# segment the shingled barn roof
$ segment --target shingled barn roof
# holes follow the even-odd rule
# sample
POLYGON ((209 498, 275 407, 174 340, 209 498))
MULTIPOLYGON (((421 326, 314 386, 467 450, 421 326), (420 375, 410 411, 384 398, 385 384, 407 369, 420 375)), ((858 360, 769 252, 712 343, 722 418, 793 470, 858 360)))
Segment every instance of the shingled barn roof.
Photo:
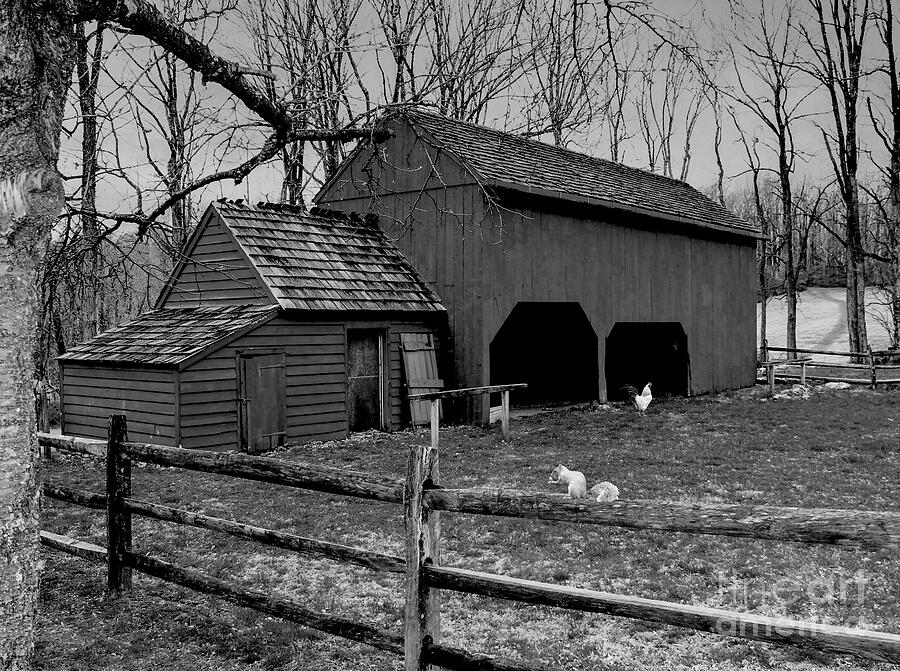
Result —
POLYGON ((684 182, 643 170, 484 127, 417 110, 403 112, 402 116, 436 146, 446 151, 464 165, 485 186, 493 186, 618 209, 758 237, 758 229, 684 182))
POLYGON ((268 320, 278 312, 278 306, 240 305, 230 306, 217 305, 208 307, 160 309, 148 312, 116 328, 98 335, 86 343, 71 349, 58 358, 68 362, 103 362, 108 364, 152 366, 157 367, 176 367, 220 344, 224 345, 242 333, 268 320))
POLYGON ((386 236, 374 219, 316 209, 310 212, 300 207, 260 203, 257 207, 229 202, 219 202, 214 205, 225 224, 258 272, 275 300, 285 309, 310 310, 443 311, 439 296, 426 284, 396 246, 386 236))

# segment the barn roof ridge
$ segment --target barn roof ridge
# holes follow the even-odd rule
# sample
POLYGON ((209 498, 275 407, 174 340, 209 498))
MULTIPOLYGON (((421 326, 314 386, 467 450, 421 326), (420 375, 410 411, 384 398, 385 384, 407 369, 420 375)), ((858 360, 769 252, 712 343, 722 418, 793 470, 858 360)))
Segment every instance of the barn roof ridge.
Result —
POLYGON ((384 115, 382 123, 401 120, 416 128, 458 161, 483 185, 625 210, 652 217, 755 237, 760 237, 758 228, 736 216, 725 207, 682 180, 582 152, 549 144, 487 126, 451 118, 418 108, 404 108, 384 115))

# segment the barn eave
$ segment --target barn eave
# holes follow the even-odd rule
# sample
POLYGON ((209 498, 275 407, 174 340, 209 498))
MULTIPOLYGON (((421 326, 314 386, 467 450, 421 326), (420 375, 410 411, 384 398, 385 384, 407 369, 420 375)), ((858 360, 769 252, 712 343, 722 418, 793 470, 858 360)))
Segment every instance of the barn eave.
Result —
MULTIPOLYGON (((693 218, 674 215, 649 208, 644 208, 619 202, 583 196, 576 194, 494 179, 483 181, 482 186, 492 191, 517 193, 587 206, 630 213, 651 219, 660 220, 683 225, 694 231, 707 230, 753 240, 767 239, 760 231, 749 228, 741 228, 693 218)), ((668 230, 664 232, 678 232, 668 230)))

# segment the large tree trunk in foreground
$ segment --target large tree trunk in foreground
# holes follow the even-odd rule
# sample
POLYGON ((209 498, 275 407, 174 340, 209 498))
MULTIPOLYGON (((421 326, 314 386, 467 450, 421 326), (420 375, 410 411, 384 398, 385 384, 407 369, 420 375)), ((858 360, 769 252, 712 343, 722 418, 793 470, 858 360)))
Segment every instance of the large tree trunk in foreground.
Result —
POLYGON ((72 70, 71 28, 43 10, 38 18, 33 0, 0 0, 0 329, 0 526, 0 668, 8 671, 28 668, 32 657, 39 574, 38 535, 39 494, 36 475, 37 453, 34 437, 32 359, 36 330, 37 274, 40 256, 63 202, 62 183, 56 170, 63 105, 72 70))

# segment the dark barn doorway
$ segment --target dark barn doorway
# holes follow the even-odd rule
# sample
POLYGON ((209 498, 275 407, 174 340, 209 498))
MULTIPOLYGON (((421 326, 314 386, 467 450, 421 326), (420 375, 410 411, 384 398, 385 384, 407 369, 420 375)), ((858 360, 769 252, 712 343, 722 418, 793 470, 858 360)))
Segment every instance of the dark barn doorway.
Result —
POLYGON ((689 389, 689 359, 686 333, 679 322, 616 322, 606 339, 605 369, 608 400, 623 400, 628 396, 621 388, 627 384, 641 390, 648 381, 653 383, 652 392, 655 397, 670 395, 687 396, 689 389))
POLYGON ((365 431, 371 429, 383 430, 384 426, 383 396, 384 382, 384 331, 373 329, 347 329, 347 373, 348 387, 347 391, 348 427, 351 432, 365 431))
POLYGON ((528 389, 511 395, 514 405, 530 405, 544 403, 586 401, 598 398, 599 367, 598 362, 598 338, 580 304, 573 302, 520 302, 513 309, 490 344, 490 378, 492 384, 528 383, 528 389))

